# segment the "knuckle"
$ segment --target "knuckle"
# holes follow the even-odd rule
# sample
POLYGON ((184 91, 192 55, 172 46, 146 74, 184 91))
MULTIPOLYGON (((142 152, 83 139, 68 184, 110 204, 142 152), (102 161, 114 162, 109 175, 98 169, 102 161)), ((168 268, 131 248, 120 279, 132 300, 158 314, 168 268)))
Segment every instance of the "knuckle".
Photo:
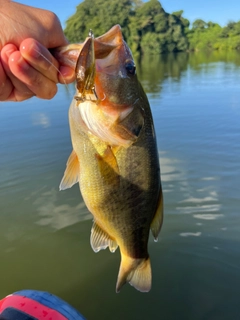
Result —
POLYGON ((57 63, 52 59, 51 59, 52 61, 49 60, 45 65, 45 71, 46 69, 45 73, 48 79, 52 80, 53 82, 58 83, 58 77, 59 67, 57 63))
POLYGON ((49 10, 47 19, 48 21, 48 28, 51 30, 55 28, 56 28, 56 26, 60 28, 61 26, 58 16, 54 13, 55 12, 50 11, 49 10))
POLYGON ((66 40, 64 41, 64 36, 60 21, 58 17, 55 13, 51 12, 49 12, 47 19, 46 18, 47 22, 45 25, 46 31, 46 39, 48 39, 47 44, 48 42, 49 48, 53 48, 59 46, 64 44, 62 43, 66 42, 66 40), (55 37, 52 36, 54 33, 55 37))
POLYGON ((54 83, 54 86, 52 83, 49 85, 47 85, 36 95, 40 98, 48 100, 52 99, 56 94, 57 92, 57 87, 54 83))
POLYGON ((34 95, 19 95, 15 97, 15 101, 20 102, 24 101, 32 97, 34 95))
POLYGON ((46 91, 46 99, 50 100, 51 99, 56 95, 57 91, 57 87, 55 84, 53 87, 52 85, 51 91, 50 89, 47 93, 46 91))
POLYGON ((48 100, 53 98, 56 95, 57 91, 57 84, 52 81, 48 79, 40 73, 38 72, 33 74, 30 82, 31 84, 27 86, 29 87, 31 91, 35 93, 37 97, 48 100))
POLYGON ((12 91, 13 87, 11 83, 8 81, 0 83, 0 101, 6 101, 10 95, 12 91))
POLYGON ((40 73, 36 72, 34 72, 31 76, 30 82, 31 82, 33 86, 37 88, 41 88, 44 84, 44 80, 40 73))

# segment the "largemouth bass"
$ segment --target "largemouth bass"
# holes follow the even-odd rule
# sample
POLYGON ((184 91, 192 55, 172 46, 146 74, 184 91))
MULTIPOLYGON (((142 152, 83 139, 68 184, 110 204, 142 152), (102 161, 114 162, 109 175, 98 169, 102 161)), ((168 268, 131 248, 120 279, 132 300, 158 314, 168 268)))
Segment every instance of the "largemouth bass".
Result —
POLYGON ((90 240, 92 248, 95 252, 108 247, 112 253, 119 247, 121 255, 121 261, 116 288, 117 293, 123 285, 128 282, 138 290, 142 292, 148 292, 151 287, 152 278, 150 261, 148 251, 148 242, 150 228, 155 239, 157 239, 163 221, 163 203, 160 176, 159 158, 152 116, 148 100, 137 78, 135 66, 131 52, 123 38, 120 26, 116 25, 104 35, 95 39, 90 35, 83 44, 60 49, 59 53, 71 60, 75 53, 74 49, 78 50, 78 57, 76 67, 76 95, 71 104, 69 112, 69 120, 73 150, 68 160, 66 169, 60 185, 60 190, 66 189, 79 182, 81 193, 87 207, 94 217, 90 240))

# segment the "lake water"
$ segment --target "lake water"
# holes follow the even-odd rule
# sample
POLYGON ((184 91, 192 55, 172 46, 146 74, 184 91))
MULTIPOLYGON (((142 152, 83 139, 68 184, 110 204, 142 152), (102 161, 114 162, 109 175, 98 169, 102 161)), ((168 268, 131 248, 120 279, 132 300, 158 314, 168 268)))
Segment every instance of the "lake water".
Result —
POLYGON ((148 319, 179 320, 193 319, 230 320, 240 319, 239 293, 240 289, 240 186, 240 53, 230 53, 164 55, 160 57, 147 57, 137 63, 139 76, 150 100, 158 139, 165 207, 165 218, 158 244, 150 237, 149 245, 153 274, 153 286, 151 292, 143 294, 126 284, 119 294, 114 293, 120 258, 119 251, 112 255, 108 249, 97 254, 92 251, 89 241, 92 219, 83 202, 77 185, 68 190, 59 192, 58 188, 71 148, 68 123, 68 107, 74 92, 73 87, 60 86, 57 96, 51 101, 33 99, 20 103, 0 103, 0 299, 10 293, 23 289, 32 289, 48 291, 59 296, 74 306, 88 319, 144 320, 148 319))

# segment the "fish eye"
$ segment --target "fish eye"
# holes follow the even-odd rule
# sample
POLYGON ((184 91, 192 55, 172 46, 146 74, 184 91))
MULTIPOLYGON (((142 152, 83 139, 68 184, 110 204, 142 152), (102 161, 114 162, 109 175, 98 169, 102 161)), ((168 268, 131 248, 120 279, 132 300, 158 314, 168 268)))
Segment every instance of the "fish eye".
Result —
POLYGON ((131 75, 135 75, 136 73, 136 67, 133 61, 132 60, 128 60, 127 62, 126 60, 125 66, 127 73, 131 75))

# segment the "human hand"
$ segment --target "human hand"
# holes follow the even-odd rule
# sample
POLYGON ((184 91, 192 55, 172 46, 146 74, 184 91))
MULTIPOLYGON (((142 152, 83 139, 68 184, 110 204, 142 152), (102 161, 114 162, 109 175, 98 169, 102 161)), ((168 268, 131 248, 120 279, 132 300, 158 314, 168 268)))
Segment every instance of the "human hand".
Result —
POLYGON ((36 96, 43 99, 51 99, 57 93, 57 83, 62 83, 66 84, 74 81, 74 70, 69 67, 63 65, 59 65, 58 61, 51 55, 50 51, 34 39, 29 38, 22 41, 19 48, 12 44, 8 44, 4 46, 1 52, 1 58, 2 68, 0 64, 0 100, 5 101, 23 101, 35 95, 36 96))
POLYGON ((66 45, 67 41, 64 36, 61 26, 57 17, 51 12, 44 10, 30 7, 4 0, 5 6, 0 6, 0 41, 0 101, 21 101, 29 98, 35 95, 40 98, 49 99, 53 97, 57 91, 56 83, 69 83, 74 81, 74 70, 69 67, 59 64, 47 48, 51 48, 66 45), (1 16, 5 16, 5 23, 4 28, 1 28, 1 16), (11 5, 12 11, 7 11, 12 13, 10 18, 7 14, 6 10, 11 5), (20 26, 19 31, 15 34, 11 31, 20 26), (9 28, 6 28, 6 21, 9 21, 9 28))

